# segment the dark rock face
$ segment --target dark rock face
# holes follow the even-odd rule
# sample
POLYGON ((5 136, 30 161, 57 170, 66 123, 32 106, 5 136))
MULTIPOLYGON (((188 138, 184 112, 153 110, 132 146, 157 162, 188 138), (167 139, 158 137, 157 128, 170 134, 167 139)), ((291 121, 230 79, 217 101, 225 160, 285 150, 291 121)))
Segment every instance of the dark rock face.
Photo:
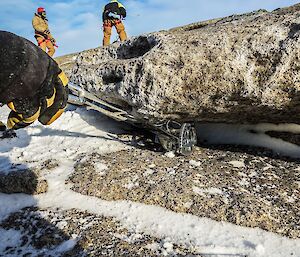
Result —
POLYGON ((130 39, 123 44, 116 43, 108 47, 90 50, 80 53, 72 73, 71 80, 111 102, 120 105, 136 116, 141 118, 172 119, 180 121, 188 120, 248 123, 265 122, 280 122, 300 123, 300 94, 299 57, 300 3, 291 7, 270 12, 262 11, 203 22, 175 29, 150 34, 130 39))

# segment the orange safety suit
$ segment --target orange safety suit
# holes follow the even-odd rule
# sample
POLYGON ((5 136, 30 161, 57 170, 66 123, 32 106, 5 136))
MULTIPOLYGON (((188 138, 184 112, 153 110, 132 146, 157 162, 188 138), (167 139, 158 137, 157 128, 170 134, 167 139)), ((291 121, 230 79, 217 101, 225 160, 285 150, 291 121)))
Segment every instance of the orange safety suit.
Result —
POLYGON ((48 55, 52 57, 53 56, 55 52, 55 48, 54 47, 56 42, 55 41, 49 30, 48 21, 45 17, 43 17, 40 15, 35 13, 35 14, 32 21, 33 28, 35 29, 35 37, 39 46, 45 53, 48 48, 48 55))
POLYGON ((125 28, 121 20, 116 20, 105 20, 103 26, 104 36, 103 41, 103 45, 106 46, 110 44, 110 39, 112 32, 112 27, 114 26, 116 29, 118 34, 121 41, 125 41, 127 39, 127 35, 125 31, 125 28))
POLYGON ((126 12, 125 8, 119 1, 115 0, 111 0, 107 5, 105 5, 102 17, 103 23, 103 30, 104 34, 103 41, 103 45, 106 46, 110 44, 110 39, 112 32, 112 27, 115 27, 121 41, 125 41, 127 38, 127 34, 126 34, 124 25, 121 20, 121 19, 126 17, 126 12))

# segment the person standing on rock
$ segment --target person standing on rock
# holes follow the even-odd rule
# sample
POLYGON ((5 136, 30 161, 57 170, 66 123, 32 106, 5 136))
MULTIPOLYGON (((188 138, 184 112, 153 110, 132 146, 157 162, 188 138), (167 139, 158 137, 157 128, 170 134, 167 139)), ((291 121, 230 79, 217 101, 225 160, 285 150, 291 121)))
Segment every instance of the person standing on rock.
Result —
POLYGON ((46 49, 48 49, 48 55, 52 57, 54 55, 55 51, 56 42, 49 30, 48 21, 47 17, 46 16, 46 12, 44 8, 43 7, 39 7, 34 15, 32 22, 33 27, 35 31, 35 37, 37 41, 38 45, 42 50, 46 52, 46 49))
POLYGON ((116 29, 118 34, 121 41, 125 41, 127 38, 127 34, 126 34, 124 25, 122 22, 122 18, 123 20, 126 16, 126 10, 124 6, 117 0, 112 0, 106 5, 105 5, 102 16, 103 22, 103 33, 104 31, 103 45, 106 46, 110 44, 110 39, 112 32, 113 25, 116 29))
MULTIPOLYGON (((0 106, 7 105, 11 110, 7 123, 8 131, 20 129, 30 125, 37 120, 45 125, 49 125, 57 119, 63 112, 66 106, 68 97, 68 80, 66 76, 59 67, 57 63, 38 47, 34 44, 26 39, 9 32, 4 31, 0 31, 0 106)), ((3 132, 1 138, 6 130, 6 126, 0 121, 0 130, 3 132)), ((8 133, 8 137, 11 135, 8 133)))

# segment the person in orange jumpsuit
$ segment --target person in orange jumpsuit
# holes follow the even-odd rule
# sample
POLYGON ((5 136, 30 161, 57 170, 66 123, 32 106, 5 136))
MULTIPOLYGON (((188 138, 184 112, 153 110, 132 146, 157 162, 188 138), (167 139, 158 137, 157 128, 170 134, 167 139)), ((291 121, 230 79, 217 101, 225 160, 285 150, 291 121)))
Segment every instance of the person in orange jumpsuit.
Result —
POLYGON ((103 21, 103 33, 104 31, 103 45, 106 46, 110 44, 110 39, 112 32, 112 27, 115 27, 121 41, 125 41, 127 38, 127 34, 126 34, 124 25, 122 22, 122 18, 123 20, 126 16, 126 10, 124 6, 117 0, 111 0, 111 2, 106 5, 105 5, 102 17, 103 21))
POLYGON ((54 55, 55 51, 56 42, 49 30, 48 20, 46 16, 46 12, 44 8, 43 7, 39 7, 34 15, 32 22, 33 27, 35 31, 35 37, 40 48, 45 51, 48 49, 48 55, 52 57, 54 55))

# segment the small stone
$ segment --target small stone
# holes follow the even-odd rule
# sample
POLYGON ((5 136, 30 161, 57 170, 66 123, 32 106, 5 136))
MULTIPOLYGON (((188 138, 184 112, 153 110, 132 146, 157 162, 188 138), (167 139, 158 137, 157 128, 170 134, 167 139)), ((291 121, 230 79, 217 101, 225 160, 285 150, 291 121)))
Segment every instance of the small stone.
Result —
POLYGON ((232 167, 239 168, 244 168, 245 166, 245 165, 244 161, 231 161, 228 163, 234 166, 232 167))
POLYGON ((191 160, 190 159, 189 164, 196 167, 200 167, 201 166, 201 162, 193 160, 191 160))
POLYGON ((167 152, 166 151, 165 156, 169 158, 174 158, 175 156, 174 152, 170 151, 171 152, 167 152))

